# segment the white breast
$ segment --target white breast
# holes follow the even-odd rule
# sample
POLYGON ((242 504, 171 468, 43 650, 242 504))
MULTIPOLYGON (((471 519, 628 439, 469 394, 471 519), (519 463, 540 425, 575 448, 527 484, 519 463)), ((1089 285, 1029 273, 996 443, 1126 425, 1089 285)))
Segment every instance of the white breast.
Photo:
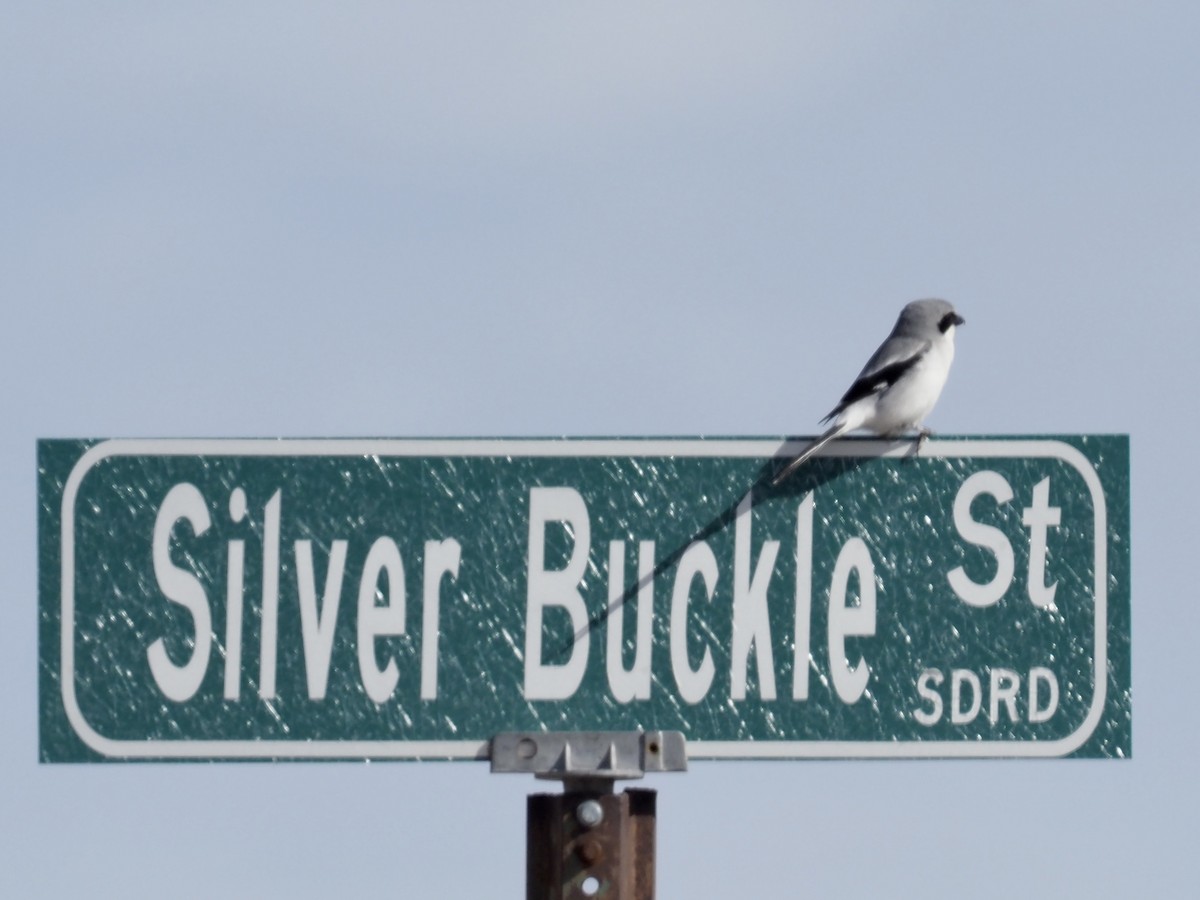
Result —
POLYGON ((870 398, 871 406, 861 409, 861 424, 855 426, 869 429, 883 436, 917 429, 933 409, 943 389, 954 357, 953 326, 935 340, 925 357, 887 390, 870 398))

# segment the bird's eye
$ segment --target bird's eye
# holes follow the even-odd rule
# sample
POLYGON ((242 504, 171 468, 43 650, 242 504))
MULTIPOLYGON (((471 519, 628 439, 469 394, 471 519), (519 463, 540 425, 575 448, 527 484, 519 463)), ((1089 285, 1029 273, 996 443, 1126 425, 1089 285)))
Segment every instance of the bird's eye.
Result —
POLYGON ((964 320, 956 312, 951 312, 944 315, 940 320, 938 326, 941 333, 946 333, 951 326, 963 324, 964 320))

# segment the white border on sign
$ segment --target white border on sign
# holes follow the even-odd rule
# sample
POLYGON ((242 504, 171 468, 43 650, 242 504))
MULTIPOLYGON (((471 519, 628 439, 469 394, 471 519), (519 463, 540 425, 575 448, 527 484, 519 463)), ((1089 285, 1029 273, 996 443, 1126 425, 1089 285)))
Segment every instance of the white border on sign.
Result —
MULTIPOLYGON (((724 456, 769 457, 800 449, 802 445, 757 439, 513 439, 124 439, 104 441, 89 449, 76 463, 64 487, 61 523, 61 682, 64 707, 71 726, 86 746, 105 756, 128 759, 487 759, 490 746, 477 740, 449 741, 328 740, 314 741, 260 740, 117 740, 100 735, 84 717, 75 692, 75 584, 74 535, 76 497, 86 473, 103 460, 115 456, 509 456, 665 456, 698 457, 724 456)), ((1105 498, 1098 474, 1083 453, 1060 440, 967 440, 926 441, 920 452, 926 458, 1054 458, 1075 467, 1089 488, 1094 511, 1095 587, 1093 698, 1086 718, 1072 734, 1054 741, 687 741, 689 759, 940 758, 1054 757, 1067 755, 1086 743, 1103 717, 1107 686, 1107 516, 1105 498)), ((899 457, 911 452, 911 441, 855 441, 827 445, 821 456, 899 457)))

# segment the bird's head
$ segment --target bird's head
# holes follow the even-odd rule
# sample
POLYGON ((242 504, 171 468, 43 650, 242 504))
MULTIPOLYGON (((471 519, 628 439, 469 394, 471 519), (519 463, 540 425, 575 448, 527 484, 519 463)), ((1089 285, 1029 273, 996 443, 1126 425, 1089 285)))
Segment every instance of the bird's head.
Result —
POLYGON ((939 333, 953 338, 953 329, 965 323, 965 319, 959 315, 951 303, 940 299, 924 299, 911 302, 904 307, 897 325, 896 332, 927 338, 939 333))

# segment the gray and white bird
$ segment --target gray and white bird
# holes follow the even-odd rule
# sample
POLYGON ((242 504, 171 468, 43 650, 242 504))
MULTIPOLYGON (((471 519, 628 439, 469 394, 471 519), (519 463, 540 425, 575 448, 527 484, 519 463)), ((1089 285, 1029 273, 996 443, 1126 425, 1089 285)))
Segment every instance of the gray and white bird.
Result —
POLYGON ((778 485, 829 442, 851 431, 864 428, 882 436, 893 436, 917 429, 921 440, 929 434, 922 424, 937 402, 947 379, 954 356, 955 329, 966 322, 948 301, 937 299, 912 301, 904 307, 891 333, 871 357, 857 378, 836 406, 821 422, 830 426, 772 479, 772 486, 778 485))

